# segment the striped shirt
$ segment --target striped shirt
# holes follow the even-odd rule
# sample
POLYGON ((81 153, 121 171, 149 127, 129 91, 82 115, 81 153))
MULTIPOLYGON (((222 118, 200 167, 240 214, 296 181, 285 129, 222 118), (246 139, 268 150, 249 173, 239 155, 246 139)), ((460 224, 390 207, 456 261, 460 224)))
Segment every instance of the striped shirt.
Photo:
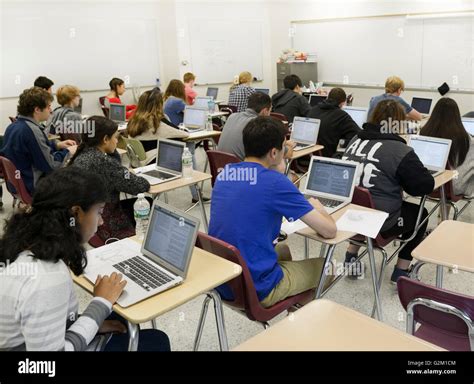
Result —
POLYGON ((0 266, 0 350, 55 351, 75 351, 86 350, 97 334, 99 327, 111 312, 112 304, 103 298, 95 297, 79 318, 78 313, 78 304, 69 270, 62 260, 55 263, 34 258, 31 252, 23 251, 14 262, 5 266, 0 266))

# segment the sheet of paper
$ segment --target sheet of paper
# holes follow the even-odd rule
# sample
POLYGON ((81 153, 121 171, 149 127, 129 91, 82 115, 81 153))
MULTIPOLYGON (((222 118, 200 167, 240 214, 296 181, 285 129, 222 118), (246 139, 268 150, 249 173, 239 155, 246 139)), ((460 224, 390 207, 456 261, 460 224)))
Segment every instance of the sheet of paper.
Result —
POLYGON ((388 213, 379 211, 372 212, 359 210, 348 209, 336 222, 338 230, 345 231, 354 232, 371 238, 375 238, 379 232, 388 216, 388 213))
POLYGON ((87 251, 87 256, 88 264, 84 273, 90 275, 94 271, 98 269, 105 264, 111 265, 115 263, 124 256, 135 255, 141 254, 141 247, 139 243, 128 238, 126 238, 92 250, 87 251))
POLYGON ((300 220, 298 220, 290 222, 285 220, 282 224, 281 229, 284 232, 288 235, 308 227, 305 223, 300 220))

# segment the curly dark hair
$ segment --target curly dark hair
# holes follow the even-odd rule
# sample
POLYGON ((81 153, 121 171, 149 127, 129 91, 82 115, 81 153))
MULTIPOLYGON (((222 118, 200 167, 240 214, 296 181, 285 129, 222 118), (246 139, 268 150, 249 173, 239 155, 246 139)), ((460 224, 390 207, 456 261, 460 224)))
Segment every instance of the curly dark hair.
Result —
POLYGON ((106 201, 107 194, 104 185, 96 175, 74 167, 68 167, 56 171, 40 180, 35 189, 31 208, 24 212, 17 213, 5 222, 3 237, 0 240, 0 261, 13 263, 22 251, 28 250, 32 252, 34 258, 54 262, 61 260, 78 276, 82 273, 87 264, 86 254, 82 245, 83 241, 79 224, 76 220, 71 208, 75 206, 80 206, 85 213, 93 206, 106 201))
POLYGON ((42 110, 46 108, 54 99, 50 93, 43 89, 39 87, 32 87, 23 91, 19 97, 19 102, 17 107, 17 111, 19 115, 27 116, 29 117, 33 116, 36 106, 42 110))

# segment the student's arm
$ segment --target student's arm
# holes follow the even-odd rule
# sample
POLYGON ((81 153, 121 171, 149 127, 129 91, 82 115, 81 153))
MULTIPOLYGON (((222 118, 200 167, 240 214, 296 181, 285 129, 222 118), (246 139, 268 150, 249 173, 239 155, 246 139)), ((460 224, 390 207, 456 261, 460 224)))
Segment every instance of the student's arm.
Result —
POLYGON ((337 228, 334 219, 329 215, 321 204, 317 199, 310 198, 309 201, 314 209, 309 212, 300 218, 301 220, 320 235, 325 238, 334 238, 337 232, 337 228))
POLYGON ((136 195, 140 193, 144 193, 149 191, 150 187, 149 182, 145 178, 137 176, 137 175, 126 168, 113 159, 107 159, 103 166, 108 168, 110 173, 108 180, 111 184, 113 189, 117 191, 129 194, 136 195))
POLYGON ((346 115, 341 126, 341 137, 344 141, 344 149, 350 141, 354 136, 362 131, 362 130, 352 118, 346 113, 346 115))
POLYGON ((407 114, 407 119, 412 120, 418 121, 422 120, 422 116, 415 108, 411 108, 413 109, 408 113, 407 114))
POLYGON ((304 96, 300 96, 302 97, 298 97, 300 105, 299 109, 301 114, 301 116, 305 117, 308 116, 309 112, 311 111, 311 107, 307 100, 304 96))
POLYGON ((434 187, 434 178, 424 166, 413 150, 410 150, 400 163, 396 173, 398 179, 403 190, 412 196, 421 196, 426 195, 432 192, 434 187))
POLYGON ((26 146, 30 154, 32 163, 34 167, 42 172, 47 173, 51 172, 52 170, 60 168, 64 163, 65 159, 69 156, 70 151, 67 149, 55 150, 50 146, 52 145, 56 146, 56 143, 50 143, 47 139, 45 134, 39 130, 31 130, 26 140, 26 146))
POLYGON ((157 139, 161 138, 166 139, 187 138, 189 135, 189 133, 183 130, 176 128, 175 127, 173 123, 168 124, 168 121, 164 119, 163 118, 156 133, 157 139))

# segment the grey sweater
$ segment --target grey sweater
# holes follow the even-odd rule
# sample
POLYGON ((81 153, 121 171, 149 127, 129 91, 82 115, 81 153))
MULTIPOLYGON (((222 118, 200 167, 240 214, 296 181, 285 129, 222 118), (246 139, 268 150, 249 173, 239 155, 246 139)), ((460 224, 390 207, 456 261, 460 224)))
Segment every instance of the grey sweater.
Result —
POLYGON ((471 138, 471 144, 468 153, 464 162, 457 169, 458 173, 458 177, 453 181, 454 189, 455 194, 459 195, 463 195, 467 197, 474 196, 474 138, 471 138))

